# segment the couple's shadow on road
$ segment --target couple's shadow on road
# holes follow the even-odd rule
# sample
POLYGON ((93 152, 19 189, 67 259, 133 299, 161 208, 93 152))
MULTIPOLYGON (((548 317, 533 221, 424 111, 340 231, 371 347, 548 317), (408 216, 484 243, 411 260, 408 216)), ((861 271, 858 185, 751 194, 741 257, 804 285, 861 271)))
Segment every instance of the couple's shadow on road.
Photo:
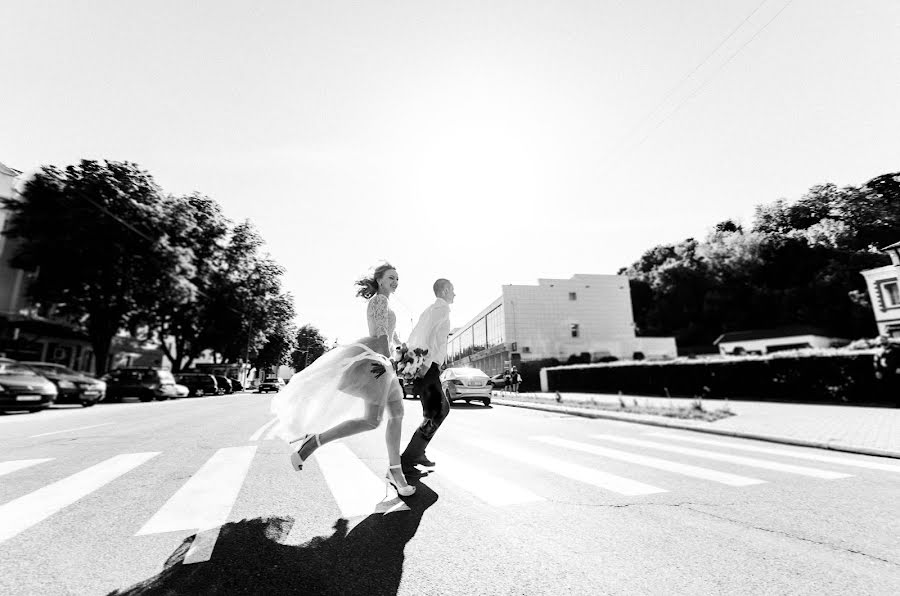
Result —
POLYGON ((211 559, 206 562, 184 565, 182 561, 192 539, 186 540, 166 561, 164 570, 155 576, 128 588, 112 592, 109 596, 162 595, 250 594, 281 595, 291 594, 396 595, 402 575, 405 545, 415 535, 425 510, 437 501, 438 495, 426 485, 416 482, 417 492, 406 501, 410 511, 371 514, 350 530, 347 519, 338 519, 330 536, 319 536, 301 545, 284 545, 278 541, 289 533, 294 521, 280 518, 255 518, 227 524, 222 528, 211 559))

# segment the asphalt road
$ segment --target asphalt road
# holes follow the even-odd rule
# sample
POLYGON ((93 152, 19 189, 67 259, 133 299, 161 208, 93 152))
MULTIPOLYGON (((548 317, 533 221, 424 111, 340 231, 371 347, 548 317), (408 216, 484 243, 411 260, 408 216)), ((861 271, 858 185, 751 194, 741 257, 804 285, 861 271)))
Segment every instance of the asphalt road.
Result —
MULTIPOLYGON (((270 435, 269 395, 243 394, 152 403, 101 404, 91 409, 58 408, 38 414, 0 414, 0 595, 94 594, 357 594, 450 595, 505 594, 900 594, 900 460, 822 451, 500 406, 456 404, 429 451, 437 470, 417 481, 418 492, 405 502, 385 493, 380 479, 387 467, 382 428, 320 449, 299 474, 290 469, 287 446, 270 435)), ((405 401, 404 442, 422 414, 417 401, 405 401)))

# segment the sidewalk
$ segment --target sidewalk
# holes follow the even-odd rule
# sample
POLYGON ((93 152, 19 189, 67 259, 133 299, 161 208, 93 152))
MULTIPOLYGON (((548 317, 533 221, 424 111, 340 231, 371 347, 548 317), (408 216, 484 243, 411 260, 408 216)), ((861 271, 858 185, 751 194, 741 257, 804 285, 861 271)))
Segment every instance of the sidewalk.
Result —
MULTIPOLYGON (((702 402, 704 409, 710 411, 726 408, 733 412, 733 416, 710 422, 654 415, 625 413, 603 408, 620 406, 620 395, 569 393, 514 393, 495 390, 493 404, 531 408, 590 417, 610 419, 724 435, 888 457, 900 458, 900 408, 888 408, 717 400, 707 399, 702 402)), ((673 407, 690 406, 694 399, 629 396, 621 396, 628 406, 634 405, 636 400, 638 406, 673 407)))

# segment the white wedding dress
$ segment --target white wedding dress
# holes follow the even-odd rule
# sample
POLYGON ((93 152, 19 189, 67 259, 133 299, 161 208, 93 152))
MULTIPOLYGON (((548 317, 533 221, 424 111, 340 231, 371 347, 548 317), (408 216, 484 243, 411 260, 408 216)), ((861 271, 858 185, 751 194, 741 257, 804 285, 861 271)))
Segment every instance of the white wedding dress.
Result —
POLYGON ((367 316, 369 335, 350 344, 339 346, 325 353, 306 368, 293 376, 287 385, 272 399, 271 411, 278 418, 277 433, 285 441, 293 441, 307 434, 322 432, 344 421, 363 417, 367 403, 378 404, 383 408, 389 400, 402 400, 403 395, 390 360, 375 350, 379 336, 387 336, 390 351, 399 343, 396 333, 396 316, 389 306, 387 296, 377 294, 367 301, 367 316), (372 365, 380 365, 375 372, 372 365), (382 369, 382 374, 375 376, 382 369))

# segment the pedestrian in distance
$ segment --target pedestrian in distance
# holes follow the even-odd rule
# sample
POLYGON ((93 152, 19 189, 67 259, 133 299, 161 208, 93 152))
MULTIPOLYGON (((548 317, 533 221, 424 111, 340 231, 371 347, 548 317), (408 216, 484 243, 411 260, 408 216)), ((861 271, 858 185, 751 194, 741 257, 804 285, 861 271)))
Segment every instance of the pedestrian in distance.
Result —
POLYGON ((411 496, 416 488, 408 485, 401 469, 400 448, 403 407, 403 392, 390 359, 391 349, 400 343, 396 333, 396 317, 389 304, 389 297, 397 290, 399 279, 396 269, 387 262, 375 268, 373 275, 357 280, 357 296, 367 300, 368 335, 352 343, 336 347, 317 359, 309 366, 293 376, 288 384, 272 401, 271 410, 278 419, 278 434, 292 446, 291 463, 295 470, 300 471, 304 463, 318 447, 333 441, 377 428, 387 410, 386 442, 389 464, 384 480, 401 496, 411 496))
POLYGON ((408 349, 427 349, 426 357, 415 380, 415 393, 419 395, 423 411, 423 419, 403 453, 401 457, 404 473, 415 473, 415 466, 435 467, 435 463, 426 456, 425 450, 449 412, 450 404, 442 389, 440 378, 441 367, 446 358, 448 337, 450 325, 450 306, 455 298, 454 286, 449 280, 441 278, 435 281, 432 289, 436 298, 434 303, 423 311, 407 342, 408 349))
POLYGON ((511 391, 511 371, 508 369, 504 369, 504 391, 511 391))
POLYGON ((518 372, 515 366, 510 370, 510 381, 512 385, 512 391, 518 394, 519 390, 519 385, 522 379, 518 372))

